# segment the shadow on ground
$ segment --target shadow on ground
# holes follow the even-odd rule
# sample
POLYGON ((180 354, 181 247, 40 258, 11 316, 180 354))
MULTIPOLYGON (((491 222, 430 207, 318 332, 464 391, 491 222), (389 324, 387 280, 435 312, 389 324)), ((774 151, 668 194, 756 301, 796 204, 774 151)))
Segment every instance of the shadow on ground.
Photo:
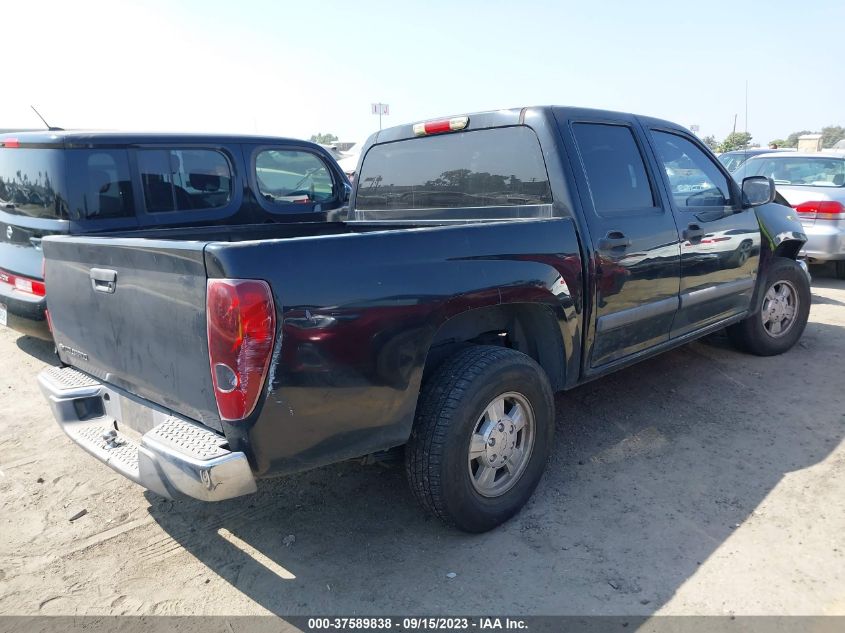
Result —
POLYGON ((55 351, 55 345, 53 341, 47 341, 27 335, 22 335, 15 341, 20 350, 45 363, 52 365, 58 365, 59 361, 55 351))
POLYGON ((805 414, 807 379, 802 378, 802 365, 840 362, 845 348, 845 333, 840 327, 811 323, 799 347, 778 358, 758 358, 735 353, 718 334, 558 396, 556 445, 544 479, 526 508, 506 525, 485 535, 466 535, 445 527, 422 512, 410 497, 400 465, 389 468, 346 463, 262 484, 257 495, 214 505, 168 502, 148 493, 153 517, 172 537, 217 574, 267 610, 280 614, 345 613, 581 613, 648 615, 661 607, 732 534, 787 473, 819 463, 843 438, 843 404, 837 380, 817 387, 812 417, 805 414))

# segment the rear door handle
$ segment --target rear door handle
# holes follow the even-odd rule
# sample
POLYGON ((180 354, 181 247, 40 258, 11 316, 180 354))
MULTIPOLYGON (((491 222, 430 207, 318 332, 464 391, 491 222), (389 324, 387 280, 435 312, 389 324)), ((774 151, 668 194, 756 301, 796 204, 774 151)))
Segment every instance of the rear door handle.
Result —
POLYGON ((598 240, 598 250, 608 250, 627 247, 631 245, 631 240, 625 237, 623 233, 619 231, 609 231, 606 236, 598 240))
POLYGON ((683 238, 688 241, 695 239, 701 239, 705 234, 705 230, 698 225, 693 223, 688 225, 687 229, 683 230, 683 238))
POLYGON ((116 288, 117 272, 109 269, 91 268, 90 271, 89 276, 91 280, 93 289, 98 292, 109 293, 114 293, 116 288))

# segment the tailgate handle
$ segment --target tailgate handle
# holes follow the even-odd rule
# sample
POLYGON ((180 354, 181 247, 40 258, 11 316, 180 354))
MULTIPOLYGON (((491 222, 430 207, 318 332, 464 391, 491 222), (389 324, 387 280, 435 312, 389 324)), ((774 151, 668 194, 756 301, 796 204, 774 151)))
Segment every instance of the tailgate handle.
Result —
POLYGON ((117 273, 113 270, 108 269, 92 268, 89 275, 91 280, 93 289, 96 291, 106 293, 114 293, 116 286, 117 273))

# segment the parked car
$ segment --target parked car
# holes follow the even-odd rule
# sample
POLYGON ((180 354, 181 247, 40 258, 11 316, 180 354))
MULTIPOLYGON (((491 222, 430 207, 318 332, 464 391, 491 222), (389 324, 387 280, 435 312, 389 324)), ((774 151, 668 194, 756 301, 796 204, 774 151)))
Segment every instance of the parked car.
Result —
POLYGON ((771 202, 775 190, 767 177, 736 182, 700 141, 678 125, 645 116, 573 108, 541 107, 473 114, 385 129, 368 139, 351 199, 324 223, 197 229, 172 227, 140 235, 127 231, 101 236, 53 236, 43 239, 53 332, 64 367, 45 370, 38 379, 60 425, 73 441, 120 473, 164 496, 219 500, 255 492, 257 480, 402 447, 411 489, 426 510, 466 531, 486 531, 516 513, 536 487, 552 449, 555 419, 553 394, 724 328, 741 348, 763 356, 790 350, 804 330, 810 306, 809 278, 795 257, 806 239, 790 210, 771 202), (705 235, 740 234, 752 247, 712 269, 698 266, 705 235), (691 192, 667 174, 683 163, 703 185, 691 192))
POLYGON ((61 132, 0 133, 0 327, 8 326, 25 333, 50 340, 46 310, 47 304, 42 273, 41 238, 52 234, 93 234, 110 230, 172 226, 220 225, 303 220, 325 220, 325 213, 339 206, 347 180, 328 153, 313 143, 268 137, 61 132), (252 179, 243 177, 251 170, 252 179))
POLYGON ((738 180, 750 176, 766 176, 773 179, 779 195, 796 210, 808 239, 801 253, 812 263, 834 262, 837 276, 845 280, 845 155, 827 152, 821 153, 765 154, 751 159, 734 174, 738 180))
POLYGON ((727 168, 729 172, 733 172, 737 169, 749 159, 756 156, 777 152, 794 152, 795 148, 764 149, 760 148, 735 150, 718 154, 719 161, 727 168))

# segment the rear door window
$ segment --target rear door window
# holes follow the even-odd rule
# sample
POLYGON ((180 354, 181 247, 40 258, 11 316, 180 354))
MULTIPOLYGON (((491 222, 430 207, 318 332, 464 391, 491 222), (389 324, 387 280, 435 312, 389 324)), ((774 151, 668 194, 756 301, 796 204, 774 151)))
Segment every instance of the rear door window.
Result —
POLYGON ((232 172, 228 161, 222 153, 208 149, 146 149, 137 151, 137 157, 146 210, 151 213, 216 209, 226 206, 232 198, 232 172))
POLYGON ((70 215, 74 220, 101 220, 134 217, 135 212, 127 150, 69 150, 67 154, 70 183, 70 215))
POLYGON ((629 126, 592 123, 574 123, 573 129, 596 213, 601 216, 634 210, 646 210, 652 213, 656 208, 655 200, 642 155, 629 126))
POLYGON ((405 140, 373 146, 366 154, 358 180, 355 205, 357 211, 370 211, 528 206, 552 204, 552 198, 549 180, 539 141, 534 131, 524 125, 465 132, 405 140))
POLYGON ((255 174, 259 193, 266 200, 275 205, 284 206, 295 204, 311 204, 327 202, 335 198, 337 193, 332 173, 323 160, 311 152, 300 150, 267 149, 258 152, 255 159, 255 174))

